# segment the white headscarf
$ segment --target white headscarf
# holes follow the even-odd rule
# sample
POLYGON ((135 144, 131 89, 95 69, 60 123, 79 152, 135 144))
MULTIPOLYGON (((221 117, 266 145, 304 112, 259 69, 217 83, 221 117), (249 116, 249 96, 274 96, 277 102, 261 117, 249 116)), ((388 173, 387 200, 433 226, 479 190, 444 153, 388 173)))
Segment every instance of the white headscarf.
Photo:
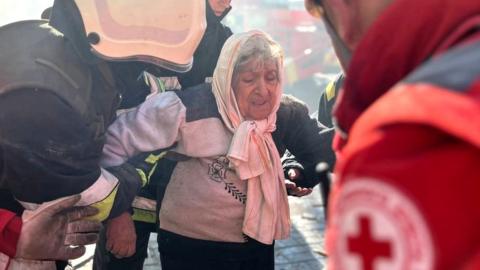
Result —
MULTIPOLYGON (((220 57, 213 75, 213 81, 212 86, 218 108, 225 125, 234 135, 227 155, 240 179, 248 180, 246 209, 243 224, 243 232, 250 237, 266 244, 270 244, 276 239, 286 239, 290 233, 290 218, 288 201, 283 172, 279 154, 271 135, 276 128, 276 114, 280 104, 282 87, 280 81, 277 85, 277 92, 274 109, 265 120, 245 120, 241 114, 232 88, 232 80, 234 68, 239 56, 242 47, 248 39, 254 36, 265 38, 271 45, 280 46, 267 35, 259 31, 251 31, 245 33, 235 34, 227 40, 221 52, 220 57)), ((279 76, 282 72, 283 66, 283 60, 280 56, 277 64, 279 76)))

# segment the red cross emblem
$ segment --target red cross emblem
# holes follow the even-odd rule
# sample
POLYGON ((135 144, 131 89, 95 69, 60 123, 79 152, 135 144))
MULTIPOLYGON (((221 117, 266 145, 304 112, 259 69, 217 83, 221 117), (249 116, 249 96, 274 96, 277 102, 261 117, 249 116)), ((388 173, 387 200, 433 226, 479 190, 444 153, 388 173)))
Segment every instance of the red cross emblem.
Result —
POLYGON ((373 270, 373 266, 375 259, 379 257, 390 258, 391 256, 391 244, 387 241, 376 241, 372 236, 370 220, 367 216, 361 216, 359 219, 360 231, 359 235, 352 237, 353 236, 348 237, 348 250, 353 253, 359 254, 362 259, 363 270, 373 270))
POLYGON ((433 269, 434 253, 430 232, 422 215, 410 198, 392 185, 380 180, 364 179, 353 179, 345 182, 333 203, 331 222, 327 237, 327 244, 334 268, 340 270, 394 270, 417 269, 433 269))

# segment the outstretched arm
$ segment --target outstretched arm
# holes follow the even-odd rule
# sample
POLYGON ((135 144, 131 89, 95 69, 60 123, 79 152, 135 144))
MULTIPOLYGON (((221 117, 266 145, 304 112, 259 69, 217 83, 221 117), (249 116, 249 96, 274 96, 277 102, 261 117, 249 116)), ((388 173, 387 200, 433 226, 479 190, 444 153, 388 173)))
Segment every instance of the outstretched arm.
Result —
POLYGON ((282 154, 287 150, 292 154, 282 160, 284 166, 287 170, 291 168, 297 169, 302 174, 303 180, 300 186, 312 187, 319 182, 315 170, 318 163, 325 162, 332 168, 335 161, 334 153, 331 147, 331 143, 333 134, 333 130, 325 127, 317 121, 309 116, 307 107, 304 103, 291 96, 283 95, 280 108, 277 114, 277 130, 272 134, 275 140, 280 153, 282 154))
POLYGON ((185 121, 185 108, 176 94, 172 92, 167 92, 152 97, 148 99, 134 111, 127 112, 119 116, 115 122, 109 127, 103 152, 101 163, 104 167, 117 166, 123 163, 130 158, 141 152, 148 152, 169 147, 179 140, 181 135, 180 130, 185 121))

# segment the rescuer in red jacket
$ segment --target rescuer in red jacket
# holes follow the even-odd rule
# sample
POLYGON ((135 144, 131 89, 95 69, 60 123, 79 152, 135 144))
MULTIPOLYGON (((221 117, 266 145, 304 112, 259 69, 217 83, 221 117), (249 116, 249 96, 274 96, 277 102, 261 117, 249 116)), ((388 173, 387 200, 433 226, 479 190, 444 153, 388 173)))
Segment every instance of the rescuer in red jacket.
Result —
POLYGON ((358 1, 336 0, 306 0, 306 6, 312 14, 322 17, 333 40, 352 53, 343 90, 336 105, 335 115, 338 132, 334 145, 339 155, 333 192, 330 202, 329 221, 327 232, 327 247, 329 255, 329 269, 480 269, 480 20, 480 2, 468 0, 380 0, 358 1))

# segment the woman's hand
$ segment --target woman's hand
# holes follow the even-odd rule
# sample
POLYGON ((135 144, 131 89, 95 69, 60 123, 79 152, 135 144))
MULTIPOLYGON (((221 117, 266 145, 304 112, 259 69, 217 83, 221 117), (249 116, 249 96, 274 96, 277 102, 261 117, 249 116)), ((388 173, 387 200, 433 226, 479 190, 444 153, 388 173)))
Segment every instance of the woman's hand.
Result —
POLYGON ((111 219, 107 221, 106 235, 107 241, 106 245, 106 249, 116 257, 119 258, 123 258, 132 256, 136 251, 136 234, 134 224, 130 214, 128 212, 124 212, 119 216, 111 219))
POLYGON ((308 195, 312 192, 313 188, 307 188, 297 187, 297 186, 294 181, 300 179, 302 176, 299 170, 294 168, 290 168, 287 173, 290 180, 287 180, 286 178, 285 182, 288 194, 293 196, 300 197, 308 195))

